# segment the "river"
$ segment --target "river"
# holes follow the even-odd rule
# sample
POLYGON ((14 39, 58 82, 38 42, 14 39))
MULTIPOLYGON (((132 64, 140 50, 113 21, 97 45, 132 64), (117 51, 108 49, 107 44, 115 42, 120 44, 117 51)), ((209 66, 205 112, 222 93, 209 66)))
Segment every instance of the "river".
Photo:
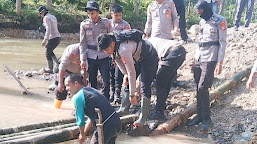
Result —
MULTIPOLYGON (((21 82, 25 85, 32 94, 33 95, 25 95, 21 94, 21 89, 16 81, 10 77, 12 76, 6 72, 2 64, 7 64, 13 71, 27 69, 25 70, 39 69, 46 66, 45 50, 41 46, 41 40, 21 39, 14 39, 8 38, 6 39, 0 39, 0 112, 0 128, 4 128, 24 125, 57 120, 62 119, 72 118, 71 112, 73 108, 70 99, 64 101, 62 108, 63 109, 57 110, 53 108, 53 101, 55 97, 53 92, 48 92, 47 87, 53 81, 39 80, 23 77, 20 78, 21 82)), ((181 134, 171 132, 171 133, 165 135, 153 137, 131 137, 123 133, 118 136, 117 141, 118 144, 154 144, 158 143, 163 144, 201 144, 214 143, 210 140, 206 139, 198 139, 181 134)), ((61 41, 60 45, 54 51, 58 58, 61 56, 64 50, 68 45, 77 42, 69 41, 61 41)), ((64 142, 61 144, 73 144, 77 143, 75 139, 70 141, 64 142)), ((84 143, 89 143, 89 140, 84 143)))

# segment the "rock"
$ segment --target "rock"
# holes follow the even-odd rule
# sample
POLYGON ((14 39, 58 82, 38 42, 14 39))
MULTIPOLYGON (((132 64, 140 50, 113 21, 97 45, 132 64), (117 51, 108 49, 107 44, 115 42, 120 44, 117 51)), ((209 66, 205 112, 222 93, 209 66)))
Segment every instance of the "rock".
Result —
POLYGON ((26 72, 24 75, 27 77, 32 77, 32 73, 30 72, 26 72))
POLYGON ((195 24, 194 26, 193 24, 189 30, 190 33, 194 35, 198 35, 199 31, 199 25, 195 24))

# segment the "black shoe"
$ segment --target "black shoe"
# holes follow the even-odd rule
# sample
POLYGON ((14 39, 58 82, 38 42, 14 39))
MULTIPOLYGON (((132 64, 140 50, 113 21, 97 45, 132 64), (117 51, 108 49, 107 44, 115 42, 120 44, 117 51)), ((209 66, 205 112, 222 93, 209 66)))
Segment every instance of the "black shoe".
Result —
POLYGON ((212 127, 212 123, 213 124, 211 119, 207 119, 209 120, 203 120, 200 126, 199 125, 199 130, 203 132, 208 130, 210 127, 211 125, 212 127))
POLYGON ((185 83, 180 81, 174 80, 172 83, 173 86, 175 87, 186 88, 186 84, 185 83))
POLYGON ((202 120, 198 115, 193 118, 193 119, 188 121, 187 124, 189 126, 191 126, 199 124, 202 120))
POLYGON ((148 119, 151 120, 167 120, 167 118, 165 116, 163 111, 154 110, 148 115, 148 119))

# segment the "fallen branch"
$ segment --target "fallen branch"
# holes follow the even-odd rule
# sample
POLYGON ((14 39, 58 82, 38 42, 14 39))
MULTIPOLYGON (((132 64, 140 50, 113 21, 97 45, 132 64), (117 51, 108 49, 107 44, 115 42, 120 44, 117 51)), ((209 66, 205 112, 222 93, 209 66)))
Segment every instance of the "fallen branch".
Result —
POLYGON ((7 70, 19 84, 23 89, 23 91, 24 89, 23 94, 27 94, 27 95, 31 93, 27 90, 27 89, 21 82, 14 74, 9 67, 5 64, 2 65, 7 69, 7 70))

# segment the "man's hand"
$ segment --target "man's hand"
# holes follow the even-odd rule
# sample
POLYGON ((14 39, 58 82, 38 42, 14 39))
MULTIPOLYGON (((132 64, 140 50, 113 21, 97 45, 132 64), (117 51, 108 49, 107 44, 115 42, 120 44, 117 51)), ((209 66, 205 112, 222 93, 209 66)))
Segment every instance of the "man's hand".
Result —
POLYGON ((131 91, 130 96, 129 98, 132 105, 137 105, 138 103, 137 104, 137 99, 135 94, 136 93, 132 92, 131 91))
POLYGON ((86 138, 86 136, 84 135, 79 134, 78 140, 80 144, 83 144, 85 142, 86 138))
POLYGON ((224 62, 221 61, 219 62, 218 63, 215 69, 216 74, 219 75, 221 73, 222 69, 222 63, 224 62))
POLYGON ((59 92, 63 92, 64 88, 64 84, 61 82, 59 82, 58 85, 58 90, 59 92))
POLYGON ((123 83, 124 85, 128 85, 129 84, 128 81, 128 76, 129 75, 125 74, 123 79, 123 83))
POLYGON ((145 32, 143 36, 143 40, 144 39, 149 37, 149 33, 147 32, 145 32))
POLYGON ((47 42, 47 41, 48 40, 44 39, 41 44, 43 48, 44 47, 45 47, 47 42))
POLYGON ((84 60, 82 60, 80 64, 82 70, 85 70, 86 68, 86 61, 84 60))

